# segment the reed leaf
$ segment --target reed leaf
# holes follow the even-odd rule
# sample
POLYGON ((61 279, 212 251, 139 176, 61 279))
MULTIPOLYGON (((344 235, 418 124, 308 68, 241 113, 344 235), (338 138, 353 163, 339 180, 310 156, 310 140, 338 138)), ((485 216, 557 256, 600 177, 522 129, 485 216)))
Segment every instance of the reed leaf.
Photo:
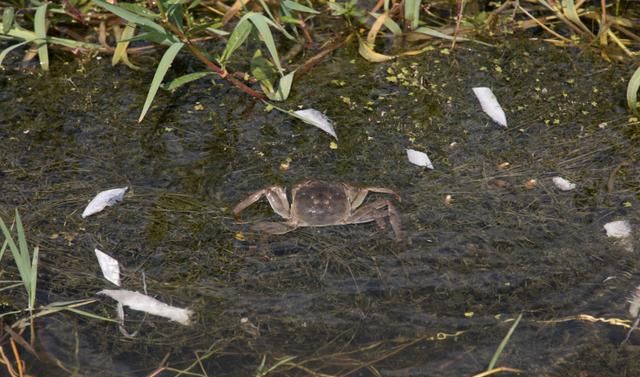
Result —
POLYGON ((164 54, 156 70, 140 116, 137 122, 141 122, 149 109, 152 102, 165 76, 175 57, 184 45, 183 43, 179 42, 171 45, 164 54))
POLYGON ((49 71, 49 62, 47 41, 46 30, 46 15, 48 3, 44 3, 37 8, 34 19, 34 31, 37 37, 38 51, 37 49, 41 68, 45 71, 49 71))
POLYGON ((522 318, 523 314, 521 312, 511 327, 508 332, 505 336, 496 350, 488 366, 487 370, 492 370, 495 366, 499 357, 508 343, 515 330, 519 323, 522 318))
POLYGON ((635 114, 640 114, 637 98, 638 91, 640 88, 640 66, 634 73, 628 83, 626 96, 629 109, 635 114))
MULTIPOLYGON (((16 244, 9 229, 0 217, 0 227, 5 238, 5 244, 7 244, 11 252, 22 282, 27 294, 28 302, 28 309, 32 311, 35 306, 36 287, 37 281, 38 247, 34 248, 33 258, 30 258, 26 237, 19 213, 16 209, 16 214, 15 221, 18 243, 16 244)), ((3 244, 3 249, 6 247, 3 244)))
POLYGON ((4 9, 2 19, 2 24, 3 30, 8 31, 12 28, 14 19, 14 8, 12 7, 8 7, 4 9))

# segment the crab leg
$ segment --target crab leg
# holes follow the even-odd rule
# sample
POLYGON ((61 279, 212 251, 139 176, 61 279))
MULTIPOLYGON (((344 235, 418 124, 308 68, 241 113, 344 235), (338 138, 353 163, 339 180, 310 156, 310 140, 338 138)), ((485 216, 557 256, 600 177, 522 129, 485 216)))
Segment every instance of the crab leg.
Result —
POLYGON ((368 187, 362 188, 356 190, 355 194, 352 193, 351 202, 351 207, 355 208, 359 207, 363 203, 369 192, 381 193, 394 195, 398 201, 401 201, 400 195, 391 189, 378 187, 368 187))
POLYGON ((385 199, 379 199, 361 207, 356 210, 349 218, 345 220, 344 224, 353 224, 370 222, 375 221, 380 227, 380 223, 384 224, 383 219, 387 216, 397 239, 400 240, 403 238, 399 213, 393 203, 385 199), (386 211, 382 209, 386 207, 386 211))
POLYGON ((251 194, 246 198, 237 204, 232 211, 234 216, 238 216, 239 213, 249 206, 256 202, 264 196, 266 197, 271 207, 277 214, 285 219, 290 219, 290 207, 284 188, 277 186, 272 186, 257 191, 251 194))

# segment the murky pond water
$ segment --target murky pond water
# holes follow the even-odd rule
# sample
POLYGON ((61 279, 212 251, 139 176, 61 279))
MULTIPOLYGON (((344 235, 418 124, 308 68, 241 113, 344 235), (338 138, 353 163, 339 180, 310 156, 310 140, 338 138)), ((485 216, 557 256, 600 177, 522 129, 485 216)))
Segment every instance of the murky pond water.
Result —
MULTIPOLYGON (((136 122, 153 71, 138 73, 100 61, 85 65, 56 63, 50 75, 3 72, 0 81, 0 217, 10 220, 14 208, 20 209, 30 242, 40 245, 39 303, 87 298, 110 285, 101 276, 93 251, 96 247, 118 258, 124 270, 123 288, 142 291, 144 278, 150 296, 195 311, 195 323, 188 327, 127 310, 127 330, 140 330, 137 338, 122 337, 115 325, 67 313, 48 316, 37 322, 38 346, 51 360, 28 360, 33 372, 48 375, 147 376, 163 364, 202 375, 252 376, 264 361, 264 371, 288 356, 296 358, 274 369, 273 375, 458 376, 482 372, 518 314, 524 315, 497 365, 524 370, 526 375, 639 376, 638 335, 620 347, 628 329, 610 318, 631 321, 627 300, 640 281, 637 234, 626 246, 607 238, 602 225, 622 218, 640 225, 639 125, 625 111, 624 94, 630 68, 606 64, 587 54, 516 39, 499 49, 466 45, 449 54, 436 50, 411 59, 377 65, 362 63, 348 48, 298 82, 288 107, 311 107, 326 112, 335 122, 339 140, 334 150, 327 134, 255 102, 221 83, 199 82, 172 94, 162 93, 142 125, 136 122), (403 198, 398 205, 409 242, 396 242, 389 227, 380 231, 374 224, 299 229, 280 237, 251 232, 250 222, 278 219, 265 200, 245 210, 236 222, 229 209, 254 190, 273 184, 287 186, 311 177, 395 189, 403 198), (470 88, 490 86, 507 112, 509 128, 497 126, 482 113, 470 88), (79 217, 88 200, 103 189, 130 186, 124 202, 86 219, 79 217), (428 151, 436 170, 423 170, 405 161, 407 147, 428 151), (550 180, 559 175, 578 184, 574 191, 560 192, 550 180), (50 363, 57 359, 67 368, 54 373, 50 363)), ((104 298, 84 310, 114 317, 114 301, 104 298)), ((22 307, 21 290, 0 292, 7 304, 22 307)), ((16 277, 10 257, 2 258, 2 280, 16 277)), ((184 71, 193 63, 184 57, 173 69, 184 71)), ((176 375, 167 369, 160 376, 176 375)))

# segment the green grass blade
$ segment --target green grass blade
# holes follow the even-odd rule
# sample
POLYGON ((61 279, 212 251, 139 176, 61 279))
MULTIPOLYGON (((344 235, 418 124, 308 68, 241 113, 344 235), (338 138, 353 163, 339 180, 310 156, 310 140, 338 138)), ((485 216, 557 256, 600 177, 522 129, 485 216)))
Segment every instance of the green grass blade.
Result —
MULTIPOLYGON (((1 261, 4 254, 8 245, 8 240, 5 236, 5 239, 3 243, 2 248, 0 248, 0 261, 1 261)), ((1 218, 0 220, 1 222, 1 218)))
POLYGON ((210 71, 199 71, 201 72, 196 72, 180 76, 173 80, 166 85, 162 85, 163 89, 170 91, 173 91, 182 86, 190 82, 195 81, 206 76, 214 75, 214 73, 210 71))
POLYGON ((161 19, 161 15, 157 14, 150 10, 137 4, 131 3, 127 3, 119 2, 118 7, 122 8, 130 12, 148 19, 161 19))
MULTIPOLYGON (((387 17, 384 21, 383 23, 387 29, 391 31, 395 36, 398 36, 402 34, 402 31, 400 27, 394 20, 389 17, 387 17)), ((376 18, 376 19, 380 17, 382 15, 375 13, 368 13, 372 16, 376 18)))
POLYGON ((14 8, 12 7, 6 7, 3 12, 2 23, 3 29, 5 33, 9 31, 13 25, 14 17, 14 8))
MULTIPOLYGON (((0 217, 0 228, 1 228, 5 238, 5 242, 8 242, 9 248, 13 257, 23 284, 29 296, 31 291, 30 287, 32 276, 31 266, 28 261, 29 260, 28 249, 21 249, 23 242, 19 239, 24 237, 24 231, 19 231, 23 228, 18 215, 16 221, 16 230, 19 234, 18 236, 20 248, 14 241, 11 233, 2 219, 0 217), (26 252, 26 264, 25 262, 25 258, 23 250, 26 252), (23 236, 20 236, 21 232, 23 236)), ((26 243, 25 239, 24 243, 26 243)))
POLYGON ((628 83, 626 96, 629 109, 635 114, 639 114, 639 110, 637 98, 638 91, 640 88, 640 66, 634 73, 628 83))
POLYGON ((245 42, 251 31, 252 25, 245 14, 236 25, 228 40, 224 50, 220 59, 220 63, 224 66, 236 49, 237 49, 245 42))
POLYGON ((45 71, 49 71, 49 64, 48 49, 46 37, 46 15, 48 3, 44 3, 37 8, 34 19, 34 31, 38 39, 37 41, 38 45, 38 55, 40 63, 41 68, 45 71))
POLYGON ((36 246, 33 251, 33 256, 32 258, 30 271, 31 271, 29 291, 28 298, 29 296, 29 309, 34 309, 35 305, 36 292, 37 280, 37 275, 39 252, 39 247, 36 246))
POLYGON ((138 15, 130 11, 118 6, 110 4, 101 0, 92 0, 93 3, 124 19, 129 22, 134 24, 141 25, 154 30, 161 33, 166 33, 162 26, 150 20, 149 18, 138 15))
POLYGON ((12 46, 8 47, 1 52, 0 53, 0 66, 2 66, 3 61, 7 55, 9 53, 13 50, 21 46, 30 42, 32 41, 30 40, 25 40, 25 41, 18 43, 12 46))
POLYGON ((20 252, 23 257, 23 263, 28 262, 29 260, 29 255, 28 246, 22 222, 18 211, 16 209, 15 214, 16 231, 18 238, 18 245, 20 252))
POLYGON ((492 370, 495 366, 499 357, 508 343, 511 337, 519 323, 522 318, 523 314, 521 312, 520 314, 503 339, 498 347, 491 360, 487 369, 488 370, 492 370))
POLYGON ((157 68, 148 93, 140 116, 137 122, 141 122, 146 114, 165 76, 175 57, 184 45, 184 44, 179 42, 171 45, 164 54, 157 68))
POLYGON ((283 3, 284 6, 291 10, 308 13, 314 14, 318 14, 321 12, 316 11, 316 10, 293 1, 289 0, 285 0, 283 3))
POLYGON ((295 74, 295 71, 292 71, 280 79, 279 83, 278 88, 275 92, 264 91, 268 98, 274 101, 284 101, 288 98, 295 74))
POLYGON ((249 13, 248 16, 252 23, 253 23, 260 34, 266 46, 269 51, 277 68, 279 73, 282 75, 282 69, 279 58, 278 53, 273 36, 269 27, 269 23, 277 27, 278 26, 261 14, 255 13, 249 13))
POLYGON ((116 46, 114 53, 112 57, 112 66, 115 66, 118 62, 127 58, 126 52, 130 41, 128 40, 134 35, 135 29, 135 25, 131 24, 127 24, 121 34, 116 46))
POLYGON ((419 18, 419 12, 421 4, 421 0, 406 0, 404 6, 404 10, 405 18, 411 22, 411 28, 415 30, 418 26, 419 18))
MULTIPOLYGON (((5 238, 5 244, 8 244, 9 248, 14 256, 18 253, 18 249, 13 239, 10 231, 6 226, 1 217, 0 219, 0 227, 2 231, 5 238)), ((5 247, 3 244, 3 249, 4 251, 5 247)))

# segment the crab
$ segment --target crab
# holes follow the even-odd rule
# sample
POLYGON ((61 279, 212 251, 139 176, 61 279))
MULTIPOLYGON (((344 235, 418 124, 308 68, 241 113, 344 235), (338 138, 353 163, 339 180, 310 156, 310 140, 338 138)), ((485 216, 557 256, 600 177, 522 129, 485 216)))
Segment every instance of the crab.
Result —
POLYGON ((236 217, 242 211, 265 196, 274 212, 286 220, 285 222, 259 222, 253 225, 253 229, 271 234, 284 234, 300 227, 314 227, 366 223, 375 221, 381 229, 385 227, 385 218, 388 218, 397 240, 402 240, 401 223, 399 213, 395 206, 390 200, 381 198, 363 205, 367 196, 370 192, 394 195, 399 202, 401 197, 391 189, 380 187, 355 187, 346 183, 338 182, 331 182, 309 179, 294 185, 291 190, 291 205, 289 202, 284 188, 280 186, 270 186, 256 191, 240 202, 233 209, 233 213, 236 217))

